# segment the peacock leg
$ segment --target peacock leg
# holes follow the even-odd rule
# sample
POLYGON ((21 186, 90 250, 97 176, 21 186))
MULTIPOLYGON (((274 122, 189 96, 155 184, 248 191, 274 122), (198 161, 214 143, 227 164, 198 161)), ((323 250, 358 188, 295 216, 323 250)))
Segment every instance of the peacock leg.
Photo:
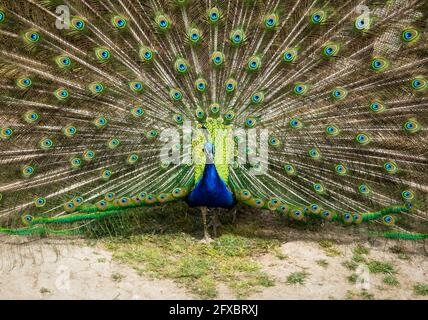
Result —
POLYGON ((236 220, 237 213, 237 209, 235 207, 232 212, 232 223, 234 224, 236 220))
POLYGON ((223 226, 222 225, 218 216, 218 210, 220 209, 214 209, 214 212, 213 217, 211 221, 208 226, 213 228, 214 237, 217 237, 217 228, 221 226, 223 226))
POLYGON ((204 230, 204 237, 202 241, 203 242, 208 243, 212 241, 212 240, 208 232, 207 220, 206 215, 207 217, 207 211, 208 211, 207 207, 201 207, 201 211, 203 224, 204 230))

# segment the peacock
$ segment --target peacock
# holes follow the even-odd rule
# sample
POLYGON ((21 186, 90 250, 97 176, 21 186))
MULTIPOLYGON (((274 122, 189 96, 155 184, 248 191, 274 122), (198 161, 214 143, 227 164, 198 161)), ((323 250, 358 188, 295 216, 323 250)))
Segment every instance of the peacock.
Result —
POLYGON ((12 235, 77 234, 90 224, 116 216, 126 216, 130 209, 181 202, 201 210, 204 227, 204 239, 208 241, 207 212, 212 208, 264 210, 298 223, 318 220, 350 226, 370 225, 369 236, 415 240, 428 238, 428 48, 426 39, 428 2, 419 0, 30 0, 0 0, 0 233, 12 235))

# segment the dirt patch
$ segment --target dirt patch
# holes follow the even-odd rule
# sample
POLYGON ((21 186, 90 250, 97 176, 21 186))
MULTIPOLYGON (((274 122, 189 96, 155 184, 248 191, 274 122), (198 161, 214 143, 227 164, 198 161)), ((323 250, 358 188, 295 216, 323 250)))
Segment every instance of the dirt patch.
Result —
MULTIPOLYGON (((132 268, 124 264, 112 260, 112 254, 99 246, 87 246, 86 242, 73 240, 51 241, 46 240, 19 245, 1 244, 0 249, 1 254, 0 299, 193 299, 198 297, 173 281, 166 279, 157 279, 143 273, 138 273, 132 268)), ((259 288, 249 295, 248 299, 426 299, 426 296, 416 294, 414 288, 417 283, 426 284, 428 277, 428 260, 425 255, 416 253, 404 253, 410 251, 397 246, 395 242, 374 246, 368 243, 358 244, 370 250, 368 254, 363 254, 365 261, 361 266, 372 261, 389 262, 393 267, 393 274, 374 269, 375 273, 368 270, 366 274, 350 269, 345 262, 352 260, 355 255, 357 244, 334 244, 337 255, 331 256, 323 245, 318 241, 293 240, 282 244, 279 250, 274 253, 265 254, 258 257, 262 270, 275 280, 273 286, 259 288), (350 281, 353 275, 359 272, 359 276, 368 277, 368 286, 350 281), (290 277, 297 274, 298 282, 294 283, 289 281, 290 277), (384 282, 389 276, 393 277, 397 282, 384 282), (303 283, 299 278, 303 273, 303 283)), ((232 290, 221 282, 217 287, 217 299, 232 299, 236 298, 232 290)))
POLYGON ((133 233, 108 237, 99 234, 101 229, 106 229, 109 225, 94 230, 100 240, 50 239, 0 238, 0 299, 246 299, 428 299, 428 257, 423 242, 401 241, 366 237, 360 228, 349 228, 328 224, 295 225, 270 214, 245 214, 235 224, 225 220, 218 239, 209 244, 201 244, 201 228, 198 216, 182 216, 173 211, 155 211, 145 216, 138 214, 126 230, 132 229, 133 233))
POLYGON ((329 256, 325 249, 318 242, 310 241, 293 241, 281 245, 281 253, 288 258, 279 261, 271 254, 261 257, 260 261, 263 265, 263 270, 276 279, 275 286, 249 296, 249 299, 425 299, 427 297, 415 294, 414 286, 418 283, 426 283, 428 279, 428 258, 422 254, 406 254, 406 256, 391 252, 389 248, 396 248, 396 243, 390 243, 385 246, 375 247, 367 243, 361 244, 368 248, 370 252, 364 256, 365 261, 358 263, 354 271, 348 268, 346 262, 351 261, 355 254, 356 244, 339 244, 333 245, 339 254, 335 256, 329 256), (373 261, 388 262, 395 269, 391 275, 388 271, 372 273, 367 265, 371 266, 373 261), (303 284, 291 284, 286 280, 289 275, 298 272, 304 272, 306 276, 303 284), (384 283, 384 279, 392 275, 398 282, 390 282, 384 283), (367 280, 364 284, 363 280, 367 280))
POLYGON ((111 253, 97 246, 87 246, 84 241, 39 241, 18 246, 4 244, 0 244, 0 299, 187 299, 191 297, 183 289, 177 286, 173 281, 165 279, 153 279, 137 274, 135 270, 125 265, 112 261, 111 253))

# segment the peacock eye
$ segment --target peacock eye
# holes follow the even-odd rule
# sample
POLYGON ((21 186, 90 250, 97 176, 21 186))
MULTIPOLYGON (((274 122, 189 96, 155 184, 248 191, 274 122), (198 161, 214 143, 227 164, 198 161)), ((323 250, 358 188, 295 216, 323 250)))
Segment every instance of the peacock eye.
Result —
POLYGON ((158 26, 162 31, 166 31, 168 30, 170 26, 170 22, 169 18, 165 15, 159 15, 156 17, 156 21, 158 26))
POLYGON ((183 74, 187 72, 188 70, 188 65, 186 61, 182 58, 180 58, 176 60, 175 65, 175 69, 179 72, 177 73, 183 74))
POLYGON ((419 76, 413 79, 412 78, 411 84, 412 88, 417 91, 423 91, 427 89, 428 87, 428 81, 423 76, 419 76))
POLYGON ((308 92, 309 88, 309 86, 303 83, 296 83, 293 90, 295 94, 299 95, 303 95, 308 92))
POLYGON ((71 21, 71 27, 76 31, 82 31, 84 29, 85 25, 84 20, 82 18, 78 17, 73 17, 71 21))
POLYGON ((420 31, 415 28, 407 28, 402 31, 402 35, 401 37, 402 41, 406 42, 407 43, 415 42, 419 39, 421 34, 420 31))
POLYGON ((369 16, 365 17, 366 16, 361 16, 357 18, 354 23, 354 27, 358 30, 362 31, 363 30, 368 30, 370 27, 371 22, 369 16))

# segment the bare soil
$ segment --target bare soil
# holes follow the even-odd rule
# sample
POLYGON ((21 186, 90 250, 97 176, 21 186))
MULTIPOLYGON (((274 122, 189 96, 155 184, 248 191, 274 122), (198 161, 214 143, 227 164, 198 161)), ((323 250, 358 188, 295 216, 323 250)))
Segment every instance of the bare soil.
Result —
MULTIPOLYGON (((358 264, 364 266, 368 261, 388 262, 395 269, 390 275, 388 271, 369 272, 363 266, 352 271, 343 264, 355 257, 356 242, 340 243, 330 242, 325 245, 317 239, 289 239, 280 246, 280 250, 257 257, 263 268, 275 281, 274 286, 255 290, 248 298, 253 299, 426 299, 426 296, 416 294, 414 288, 415 283, 428 283, 428 258, 422 247, 409 242, 381 241, 358 243, 368 249, 368 253, 360 254, 366 262, 358 264), (305 276, 301 283, 290 283, 290 276, 293 272, 305 276), (357 280, 355 284, 347 278, 356 273, 366 281, 362 284, 357 280), (397 282, 393 285, 383 283, 386 276, 393 276, 397 282)), ((193 299, 198 298, 171 280, 167 279, 154 279, 112 259, 112 254, 97 243, 91 244, 82 240, 38 240, 17 245, 14 240, 10 245, 3 236, 0 246, 0 299, 193 299)), ((234 299, 226 285, 218 284, 218 299, 234 299)))

